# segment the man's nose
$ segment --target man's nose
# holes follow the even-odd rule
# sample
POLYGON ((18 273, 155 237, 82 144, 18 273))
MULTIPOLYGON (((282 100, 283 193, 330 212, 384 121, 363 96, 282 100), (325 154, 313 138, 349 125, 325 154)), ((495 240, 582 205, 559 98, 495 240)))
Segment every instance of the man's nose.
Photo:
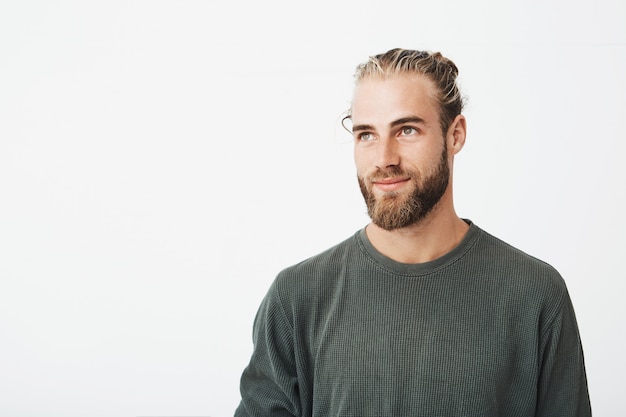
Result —
POLYGON ((399 165, 400 161, 399 152, 399 145, 398 141, 393 138, 384 138, 378 142, 376 158, 376 167, 380 169, 384 169, 393 166, 399 165))

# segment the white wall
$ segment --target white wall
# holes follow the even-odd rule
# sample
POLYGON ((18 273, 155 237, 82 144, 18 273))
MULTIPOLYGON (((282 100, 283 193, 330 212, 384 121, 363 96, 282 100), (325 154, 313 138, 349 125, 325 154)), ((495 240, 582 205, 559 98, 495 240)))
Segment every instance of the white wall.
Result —
POLYGON ((238 379, 251 351, 251 325, 258 304, 278 271, 349 236, 368 221, 355 181, 350 139, 338 126, 338 117, 349 105, 354 67, 370 55, 395 47, 441 50, 458 64, 468 103, 469 138, 455 165, 457 210, 492 233, 556 266, 566 278, 576 310, 584 345, 593 406, 596 415, 616 415, 621 409, 625 364, 623 244, 625 199, 626 29, 626 5, 616 1, 477 1, 435 2, 379 1, 311 2, 246 0, 242 2, 192 1, 38 1, 0 2, 0 416, 230 416, 238 402, 238 379))

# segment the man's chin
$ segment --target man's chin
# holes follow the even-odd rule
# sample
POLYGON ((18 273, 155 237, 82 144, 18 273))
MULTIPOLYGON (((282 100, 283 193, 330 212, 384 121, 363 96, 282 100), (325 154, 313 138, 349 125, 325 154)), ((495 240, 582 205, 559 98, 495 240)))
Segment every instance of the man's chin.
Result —
POLYGON ((383 229, 388 231, 395 230, 410 226, 414 221, 409 211, 403 208, 395 207, 388 207, 375 209, 369 213, 371 219, 374 224, 383 229))

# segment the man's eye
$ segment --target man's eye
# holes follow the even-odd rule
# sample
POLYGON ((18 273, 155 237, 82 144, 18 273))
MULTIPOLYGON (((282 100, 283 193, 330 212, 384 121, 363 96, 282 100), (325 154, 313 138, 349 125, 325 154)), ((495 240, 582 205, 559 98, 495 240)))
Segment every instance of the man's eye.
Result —
POLYGON ((374 135, 373 135, 370 133, 365 132, 360 134, 359 133, 358 139, 361 141, 370 141, 374 139, 374 135))
POLYGON ((403 127, 402 130, 401 129, 403 135, 411 135, 417 133, 417 131, 415 128, 411 127, 403 127))

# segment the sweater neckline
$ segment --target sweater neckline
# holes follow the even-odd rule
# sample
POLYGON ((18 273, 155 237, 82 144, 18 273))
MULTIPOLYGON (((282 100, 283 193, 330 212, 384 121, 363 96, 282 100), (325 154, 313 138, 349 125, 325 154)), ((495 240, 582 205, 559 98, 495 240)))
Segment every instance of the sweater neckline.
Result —
POLYGON ((357 241, 361 250, 369 259, 382 268, 396 274, 410 276, 420 276, 429 274, 446 267, 464 256, 473 246, 482 232, 482 230, 469 220, 464 219, 470 226, 465 236, 457 246, 447 253, 438 258, 428 262, 413 264, 398 262, 380 253, 372 244, 366 234, 365 227, 359 230, 356 235, 357 241))

